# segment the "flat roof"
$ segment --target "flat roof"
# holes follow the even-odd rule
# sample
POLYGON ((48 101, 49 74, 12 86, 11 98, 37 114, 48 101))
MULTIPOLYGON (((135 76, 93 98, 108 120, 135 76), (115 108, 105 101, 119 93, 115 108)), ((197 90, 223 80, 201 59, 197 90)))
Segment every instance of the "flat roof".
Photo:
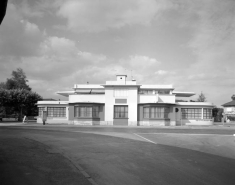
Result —
POLYGON ((74 88, 72 89, 103 89, 105 88, 101 85, 93 84, 74 84, 74 88))
POLYGON ((106 87, 139 87, 142 85, 133 85, 119 84, 114 84, 106 85, 106 84, 101 86, 106 87))
POLYGON ((183 92, 177 91, 173 91, 172 94, 175 94, 176 97, 190 97, 196 94, 193 92, 183 92))
POLYGON ((58 91, 55 93, 66 97, 68 97, 70 95, 75 94, 75 91, 58 91))
POLYGON ((174 89, 172 85, 142 85, 141 84, 140 89, 174 89))
POLYGON ((76 101, 72 101, 68 103, 73 103, 86 104, 106 104, 103 102, 80 102, 76 101))
POLYGON ((70 102, 66 101, 38 101, 37 104, 38 105, 50 104, 57 105, 61 105, 59 104, 63 105, 66 105, 70 102))
POLYGON ((216 106, 212 104, 214 103, 209 102, 176 102, 176 105, 189 106, 191 105, 196 106, 216 106))

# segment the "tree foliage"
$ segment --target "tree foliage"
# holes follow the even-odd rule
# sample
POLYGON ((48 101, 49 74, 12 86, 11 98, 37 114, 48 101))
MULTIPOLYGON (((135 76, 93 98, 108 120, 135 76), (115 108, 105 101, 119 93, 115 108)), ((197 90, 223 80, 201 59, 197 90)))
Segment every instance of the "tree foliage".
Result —
POLYGON ((214 122, 221 122, 222 116, 223 118, 222 112, 223 114, 223 108, 218 108, 216 107, 212 109, 212 115, 214 118, 214 122))
POLYGON ((17 69, 17 70, 12 72, 11 77, 12 78, 7 79, 6 82, 1 82, 0 85, 0 107, 1 109, 0 114, 11 115, 11 114, 15 114, 21 119, 23 114, 28 115, 36 115, 37 109, 36 105, 37 101, 43 100, 42 99, 42 97, 36 93, 31 91, 31 89, 27 83, 28 81, 26 75, 23 70, 24 69, 18 68, 17 69))
POLYGON ((231 96, 232 100, 235 100, 235 94, 233 96, 232 94, 232 98, 231 96))
POLYGON ((22 118, 23 113, 24 114, 29 115, 33 115, 37 109, 36 108, 35 110, 37 101, 43 100, 42 99, 42 97, 36 93, 34 92, 23 89, 13 89, 9 90, 5 89, 0 89, 0 106, 5 107, 9 107, 13 108, 13 111, 18 113, 19 118, 22 118))
POLYGON ((201 95, 200 93, 197 99, 197 102, 206 102, 206 98, 204 94, 201 92, 201 95))
POLYGON ((30 91, 31 89, 27 83, 28 81, 26 76, 24 72, 21 68, 17 68, 17 70, 12 72, 12 76, 11 78, 6 80, 5 85, 3 85, 2 83, 3 88, 5 86, 5 88, 9 90, 12 89, 25 89, 30 91))

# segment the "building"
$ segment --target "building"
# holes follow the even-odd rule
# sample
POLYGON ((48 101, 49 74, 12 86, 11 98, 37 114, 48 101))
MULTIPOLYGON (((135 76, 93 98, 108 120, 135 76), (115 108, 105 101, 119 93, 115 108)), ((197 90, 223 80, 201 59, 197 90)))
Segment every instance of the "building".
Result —
POLYGON ((106 81, 106 84, 102 85, 82 84, 75 84, 72 91, 62 91, 56 93, 69 98, 68 101, 40 101, 37 103, 39 110, 39 115, 37 119, 37 123, 42 123, 42 111, 47 111, 47 119, 46 123, 50 124, 55 123, 65 123, 77 125, 115 125, 138 126, 167 126, 190 125, 213 125, 212 114, 213 103, 204 102, 177 102, 176 97, 189 97, 195 94, 192 92, 182 92, 174 91, 173 85, 138 85, 135 80, 127 81, 127 75, 116 75, 116 81, 106 81))
POLYGON ((226 103, 222 105, 224 108, 224 119, 227 121, 225 122, 235 121, 235 100, 232 101, 227 103, 226 103))

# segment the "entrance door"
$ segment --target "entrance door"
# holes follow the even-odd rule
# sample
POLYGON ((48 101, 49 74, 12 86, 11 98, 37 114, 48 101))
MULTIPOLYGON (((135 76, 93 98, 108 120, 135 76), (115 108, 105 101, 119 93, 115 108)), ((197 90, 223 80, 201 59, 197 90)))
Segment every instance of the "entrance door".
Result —
POLYGON ((115 105, 114 108, 114 118, 113 125, 126 126, 128 126, 128 106, 126 105, 115 105))

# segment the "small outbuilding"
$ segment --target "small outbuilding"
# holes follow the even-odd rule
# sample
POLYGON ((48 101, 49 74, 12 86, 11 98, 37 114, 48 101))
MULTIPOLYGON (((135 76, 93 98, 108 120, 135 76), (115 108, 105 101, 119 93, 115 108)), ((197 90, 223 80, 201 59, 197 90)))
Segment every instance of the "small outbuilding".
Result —
POLYGON ((225 122, 235 121, 235 100, 233 100, 229 102, 222 105, 224 108, 224 119, 227 121, 225 122))

